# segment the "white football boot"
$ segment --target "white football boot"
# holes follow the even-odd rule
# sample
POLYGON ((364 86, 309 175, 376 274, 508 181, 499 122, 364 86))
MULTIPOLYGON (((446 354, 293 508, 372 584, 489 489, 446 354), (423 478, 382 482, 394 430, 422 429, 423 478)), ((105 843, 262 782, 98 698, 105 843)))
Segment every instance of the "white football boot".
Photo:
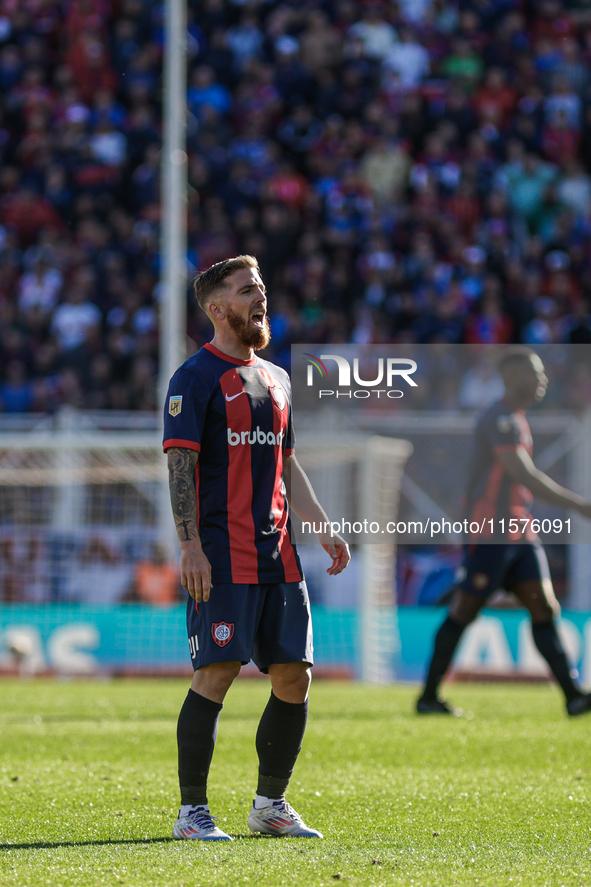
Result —
POLYGON ((234 839, 225 833, 216 825, 217 819, 210 814, 208 807, 203 806, 199 806, 191 809, 187 815, 183 816, 179 815, 173 829, 173 838, 180 839, 193 839, 219 841, 230 841, 234 839))
POLYGON ((259 832, 263 834, 279 836, 306 837, 322 838, 323 836, 320 832, 309 827, 305 824, 300 816, 284 799, 274 801, 271 805, 256 810, 253 802, 253 807, 248 818, 248 825, 252 834, 259 832))

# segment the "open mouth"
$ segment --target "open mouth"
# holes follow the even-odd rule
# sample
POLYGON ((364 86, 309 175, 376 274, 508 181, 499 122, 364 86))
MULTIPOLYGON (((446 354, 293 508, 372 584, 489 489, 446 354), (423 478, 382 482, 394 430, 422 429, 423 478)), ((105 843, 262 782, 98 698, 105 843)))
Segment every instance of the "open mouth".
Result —
POLYGON ((251 322, 257 327, 261 329, 264 327, 265 311, 263 308, 253 313, 251 317, 251 322))

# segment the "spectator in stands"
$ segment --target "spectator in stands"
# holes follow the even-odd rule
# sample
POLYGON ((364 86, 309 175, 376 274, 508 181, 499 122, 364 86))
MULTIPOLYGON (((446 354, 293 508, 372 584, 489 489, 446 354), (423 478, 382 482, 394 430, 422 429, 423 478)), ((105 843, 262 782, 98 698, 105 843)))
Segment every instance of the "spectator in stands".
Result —
POLYGON ((215 81, 215 73, 212 67, 202 65, 194 71, 190 87, 187 94, 187 101, 188 107, 199 119, 204 105, 216 110, 219 114, 224 115, 230 111, 232 104, 232 96, 227 87, 220 83, 215 81))
POLYGON ((233 55, 235 70, 239 73, 245 70, 249 62, 261 54, 264 38, 259 26, 257 13, 250 9, 246 9, 238 23, 228 29, 225 40, 233 55))
POLYGON ((133 590, 130 599, 155 606, 170 606, 186 598, 180 586, 180 575, 176 560, 168 561, 163 545, 154 544, 152 555, 149 559, 138 561, 135 567, 133 590))
POLYGON ((31 260, 31 270, 24 272, 19 281, 18 304, 20 314, 25 315, 35 312, 46 318, 50 316, 57 303, 63 282, 63 277, 59 269, 52 265, 52 251, 44 248, 35 249, 35 253, 31 260))
POLYGON ((77 549, 71 561, 71 568, 66 579, 65 587, 62 591, 62 596, 69 601, 83 601, 88 604, 103 605, 114 604, 124 600, 132 579, 133 567, 116 545, 108 540, 95 535, 85 540, 82 546, 77 549))
POLYGON ((34 392, 32 383, 27 378, 27 368, 24 361, 15 359, 10 361, 5 370, 5 380, 0 386, 0 407, 5 412, 26 412, 31 410, 34 402, 34 392))
POLYGON ((500 298, 494 293, 483 296, 480 304, 468 320, 466 332, 466 343, 471 344, 506 344, 512 341, 512 326, 510 318, 503 312, 500 298))
MULTIPOLYGON (((591 113, 589 109, 591 46, 587 15, 551 0, 532 5, 441 0, 331 0, 319 7, 268 1, 257 5, 205 0, 191 9, 188 89, 190 194, 188 260, 196 270, 230 253, 255 251, 270 289, 279 294, 270 358, 287 362, 291 340, 373 341, 405 337, 422 341, 568 341, 587 332, 591 299, 591 113), (555 251, 568 256, 569 268, 549 268, 545 258, 555 251)), ((57 0, 43 5, 42 28, 33 4, 5 3, 0 44, 0 381, 18 408, 56 409, 63 401, 101 408, 153 408, 157 367, 157 288, 159 261, 162 37, 159 13, 151 1, 57 0)), ((189 310, 189 328, 199 347, 207 334, 200 317, 189 310)))
POLYGON ((392 49, 398 38, 396 30, 385 17, 385 6, 377 0, 363 4, 361 18, 349 30, 349 35, 361 41, 364 55, 371 60, 383 61, 392 49))
POLYGON ((343 43, 342 34, 334 26, 327 15, 321 8, 310 10, 306 18, 306 26, 301 38, 301 53, 302 63, 315 77, 323 70, 337 68, 342 58, 343 43))
POLYGON ((47 200, 36 193, 34 189, 23 185, 18 190, 7 196, 0 210, 0 221, 6 226, 15 230, 21 244, 27 246, 35 242, 42 229, 54 228, 59 230, 63 227, 59 215, 47 200))
POLYGON ((373 143, 363 155, 360 164, 360 174, 378 205, 391 204, 399 199, 408 182, 411 160, 403 142, 399 140, 391 140, 380 136, 375 139, 373 143))
POLYGON ((70 352, 82 345, 86 340, 90 330, 100 325, 102 319, 100 311, 96 305, 87 298, 87 287, 83 281, 70 285, 67 289, 64 301, 57 308, 52 319, 51 328, 57 339, 59 346, 63 352, 70 352))
POLYGON ((415 89, 428 76, 430 68, 429 52, 415 38, 412 28, 405 26, 399 32, 399 42, 394 44, 383 58, 383 70, 397 73, 402 88, 406 90, 415 89))

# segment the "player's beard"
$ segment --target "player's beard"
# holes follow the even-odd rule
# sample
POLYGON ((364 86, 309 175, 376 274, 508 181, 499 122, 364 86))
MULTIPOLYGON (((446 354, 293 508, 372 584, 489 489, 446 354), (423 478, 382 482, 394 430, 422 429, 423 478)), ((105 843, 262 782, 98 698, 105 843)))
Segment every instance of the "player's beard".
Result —
POLYGON ((256 351, 263 349, 269 344, 271 337, 271 331, 267 315, 265 314, 262 328, 250 327, 250 318, 246 321, 229 307, 226 307, 226 316, 230 327, 239 340, 241 344, 256 351))

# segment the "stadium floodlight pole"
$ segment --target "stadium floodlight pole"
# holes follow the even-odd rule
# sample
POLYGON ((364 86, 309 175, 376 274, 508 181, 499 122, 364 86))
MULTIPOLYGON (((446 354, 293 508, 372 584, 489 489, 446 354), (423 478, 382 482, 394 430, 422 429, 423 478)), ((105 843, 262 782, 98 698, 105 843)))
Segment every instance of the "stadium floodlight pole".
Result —
POLYGON ((186 223, 187 201, 186 102, 187 76, 187 25, 185 0, 166 0, 165 11, 164 79, 163 102, 163 146, 161 170, 161 267, 160 320, 160 369, 159 386, 160 402, 163 403, 171 375, 186 358, 186 270, 187 236, 186 223))
MULTIPOLYGON (((166 0, 165 7, 164 77, 163 88, 163 145, 161 165, 161 262, 159 328, 159 370, 158 399, 160 410, 164 403, 170 378, 179 365, 186 359, 187 223, 187 154, 186 135, 187 45, 186 0, 166 0)), ((170 506, 167 492, 162 497, 159 520, 161 541, 171 547, 170 535, 173 525, 170 516, 170 506)))

